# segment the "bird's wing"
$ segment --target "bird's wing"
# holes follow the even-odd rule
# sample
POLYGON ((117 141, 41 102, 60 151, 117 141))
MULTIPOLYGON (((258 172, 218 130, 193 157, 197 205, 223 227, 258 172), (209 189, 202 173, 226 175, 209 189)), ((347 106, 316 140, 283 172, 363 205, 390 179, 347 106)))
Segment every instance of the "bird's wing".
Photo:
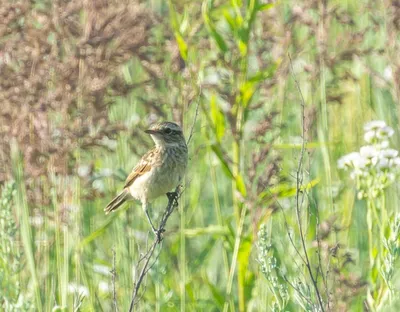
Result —
POLYGON ((151 167, 152 160, 154 157, 154 149, 152 149, 143 156, 139 162, 133 169, 132 171, 126 179, 124 188, 126 188, 132 185, 135 180, 142 175, 151 170, 152 166, 151 167))

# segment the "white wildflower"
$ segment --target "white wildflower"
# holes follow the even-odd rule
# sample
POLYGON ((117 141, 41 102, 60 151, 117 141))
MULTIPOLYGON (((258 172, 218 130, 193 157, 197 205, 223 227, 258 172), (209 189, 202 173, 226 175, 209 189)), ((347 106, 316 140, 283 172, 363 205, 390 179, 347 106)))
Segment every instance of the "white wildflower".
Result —
POLYGON ((68 292, 70 293, 74 293, 87 297, 89 296, 89 290, 86 286, 82 285, 79 285, 75 283, 69 283, 68 286, 68 292))
POLYGON ((373 121, 371 121, 366 124, 365 123, 364 130, 366 132, 372 130, 374 130, 375 131, 383 128, 387 126, 386 125, 385 121, 377 120, 373 121))
POLYGON ((377 149, 383 150, 384 149, 388 148, 389 146, 389 141, 387 140, 384 140, 380 141, 375 144, 377 149))
POLYGON ((388 66, 384 69, 383 73, 383 77, 388 81, 392 81, 393 79, 393 72, 391 67, 389 66, 388 66))
POLYGON ((386 176, 386 177, 389 182, 389 183, 393 183, 396 179, 396 175, 393 173, 388 173, 386 176))
POLYGON ((378 168, 381 170, 386 170, 390 168, 391 166, 390 167, 390 162, 388 158, 380 158, 378 164, 378 168))
POLYGON ((351 168, 360 167, 359 165, 361 164, 362 160, 360 154, 361 153, 353 152, 351 153, 346 155, 342 157, 338 160, 338 168, 342 169, 346 169, 351 168))
POLYGON ((113 173, 112 169, 108 168, 102 168, 99 172, 100 175, 104 177, 110 177, 114 174, 113 173))
POLYGON ((380 152, 380 155, 382 158, 393 159, 397 157, 399 152, 397 150, 393 149, 385 149, 380 152))
POLYGON ((356 179, 358 178, 356 177, 364 177, 368 176, 368 172, 360 169, 358 168, 357 168, 351 172, 350 175, 351 179, 355 180, 356 179))
POLYGON ((360 191, 357 193, 357 197, 360 201, 361 200, 365 197, 367 196, 365 192, 364 191, 360 191))
POLYGON ((93 181, 92 186, 93 188, 100 192, 104 192, 106 188, 103 180, 100 180, 98 179, 93 181))
POLYGON ((360 154, 361 156, 364 160, 366 165, 368 165, 372 164, 373 166, 377 164, 379 153, 375 147, 376 146, 368 145, 368 146, 364 146, 360 148, 360 154))
POLYGON ((105 276, 110 276, 111 274, 111 268, 105 265, 95 264, 93 267, 94 272, 99 273, 105 276))
POLYGON ((376 135, 376 131, 370 130, 371 131, 367 131, 364 135, 364 140, 368 143, 373 143, 377 137, 376 135))
POLYGON ((29 218, 29 222, 32 226, 36 227, 40 227, 42 226, 44 222, 44 218, 41 215, 37 214, 36 215, 29 218))
POLYGON ((91 171, 91 167, 87 165, 82 165, 78 167, 77 172, 80 177, 85 177, 89 176, 89 175, 91 171))
POLYGON ((357 182, 357 195, 359 199, 366 198, 375 198, 381 195, 384 190, 390 185, 396 181, 400 173, 400 162, 399 151, 389 148, 389 138, 394 135, 394 130, 383 121, 377 120, 367 123, 364 127, 364 139, 369 145, 361 147, 359 153, 354 152, 344 156, 338 160, 338 167, 344 169, 352 169, 350 173, 350 177, 357 182))
POLYGON ((393 128, 390 127, 390 126, 386 126, 378 129, 377 128, 376 135, 378 139, 385 139, 390 137, 393 136, 394 132, 393 128))
POLYGON ((100 281, 98 287, 100 292, 107 293, 111 291, 111 288, 108 282, 104 281, 100 281))

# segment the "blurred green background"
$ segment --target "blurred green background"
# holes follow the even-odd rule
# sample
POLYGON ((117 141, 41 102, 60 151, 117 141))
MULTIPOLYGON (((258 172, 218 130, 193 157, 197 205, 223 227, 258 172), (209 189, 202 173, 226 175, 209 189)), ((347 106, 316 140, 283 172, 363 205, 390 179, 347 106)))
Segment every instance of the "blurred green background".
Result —
MULTIPOLYGON (((117 193, 130 170, 153 143, 143 131, 153 122, 169 119, 182 124, 187 139, 193 126, 193 134, 189 147, 189 167, 179 208, 169 219, 163 245, 142 289, 143 295, 136 308, 140 311, 319 311, 316 291, 296 248, 303 254, 296 212, 296 184, 302 141, 302 103, 296 80, 304 98, 304 152, 301 187, 306 201, 299 207, 305 245, 326 311, 362 311, 365 306, 369 275, 365 201, 357 200, 354 183, 336 165, 338 158, 359 148, 363 143, 363 124, 371 120, 383 119, 396 130, 390 144, 399 147, 400 61, 400 6, 397 0, 276 1, 249 0, 216 1, 162 0, 126 1, 5 1, 0 6, 0 180, 2 184, 0 222, 0 311, 114 311, 113 288, 119 311, 127 311, 130 304, 137 260, 153 237, 140 204, 133 202, 107 217, 102 210, 117 193), (260 252, 257 246, 257 234, 263 224, 270 246, 268 254, 279 269, 265 274, 260 270, 260 252), (115 284, 112 276, 114 254, 115 284)), ((398 185, 388 189, 386 204, 390 213, 398 209, 398 185)), ((153 217, 159 218, 167 202, 166 196, 154 202, 153 217)))

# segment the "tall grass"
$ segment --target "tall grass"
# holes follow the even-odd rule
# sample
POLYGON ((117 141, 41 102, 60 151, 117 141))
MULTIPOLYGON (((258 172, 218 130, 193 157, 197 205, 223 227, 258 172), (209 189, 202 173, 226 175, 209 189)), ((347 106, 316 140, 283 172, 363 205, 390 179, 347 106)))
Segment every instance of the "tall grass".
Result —
MULTIPOLYGON (((394 55, 400 39, 394 16, 398 14, 393 1, 321 2, 310 1, 267 3, 255 0, 222 2, 214 1, 191 2, 151 0, 142 4, 155 21, 139 23, 137 32, 145 31, 141 48, 126 48, 115 58, 119 37, 99 49, 97 70, 106 63, 101 57, 108 57, 115 67, 104 69, 103 74, 122 79, 105 86, 100 101, 97 93, 85 94, 87 70, 92 69, 81 55, 79 103, 68 108, 66 121, 56 111, 49 115, 52 133, 63 121, 71 128, 64 139, 72 144, 66 158, 56 157, 45 163, 46 168, 38 179, 34 174, 38 168, 29 163, 29 145, 38 144, 45 156, 47 152, 33 130, 29 139, 17 137, 7 155, 1 152, 1 159, 13 161, 7 177, 15 183, 15 195, 5 205, 15 219, 6 218, 9 229, 14 221, 18 232, 6 236, 21 257, 22 270, 10 270, 5 264, 16 254, 0 250, 0 276, 20 291, 7 297, 0 292, 0 309, 12 310, 8 302, 24 301, 17 309, 29 311, 115 311, 128 311, 131 300, 137 262, 153 237, 139 203, 131 202, 111 215, 104 216, 103 208, 122 186, 125 177, 152 143, 141 130, 157 119, 174 120, 181 123, 187 137, 199 108, 189 149, 189 166, 179 208, 169 219, 162 247, 145 280, 138 311, 359 311, 368 306, 373 311, 394 311, 400 305, 397 292, 398 276, 396 217, 399 202, 397 181, 385 190, 376 219, 371 200, 357 197, 357 186, 337 165, 338 158, 363 146, 363 125, 370 120, 382 119, 395 129, 390 144, 399 149, 399 66, 394 55), (302 183, 295 177, 302 151, 302 183), (300 95, 294 76, 304 97, 304 129, 300 95), (83 132, 82 137, 71 136, 75 127, 83 132), (309 257, 310 271, 303 261, 305 254, 309 257), (317 301, 316 288, 321 294, 322 305, 317 301), (374 228, 378 220, 387 228, 374 228), (296 205, 296 194, 305 199, 296 205), (127 60, 119 59, 132 52, 127 60), (66 171, 59 170, 61 162, 66 171), (292 59, 292 73, 288 53, 292 59)), ((72 21, 89 32, 90 15, 87 8, 80 8, 72 21)), ((72 37, 62 43, 61 56, 75 49, 82 38, 72 37)), ((152 217, 158 221, 167 200, 161 197, 153 205, 152 217)), ((52 5, 44 3, 39 7, 29 7, 34 13, 53 11, 52 5)), ((7 188, 2 188, 2 197, 10 197, 7 188)), ((60 82, 54 77, 50 91, 60 82)), ((127 31, 123 19, 120 32, 127 31)))

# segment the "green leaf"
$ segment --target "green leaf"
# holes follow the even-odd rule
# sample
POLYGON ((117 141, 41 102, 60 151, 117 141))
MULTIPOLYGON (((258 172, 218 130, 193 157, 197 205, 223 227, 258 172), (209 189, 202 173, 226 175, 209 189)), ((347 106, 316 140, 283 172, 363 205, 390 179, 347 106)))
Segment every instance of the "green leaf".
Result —
POLYGON ((259 4, 257 10, 260 11, 268 10, 274 7, 274 3, 269 3, 267 4, 259 4))
POLYGON ((190 267, 191 272, 196 272, 207 262, 211 255, 211 252, 216 243, 216 239, 212 238, 208 240, 208 241, 203 247, 202 251, 200 253, 196 254, 196 258, 191 262, 190 267))
POLYGON ((206 235, 215 235, 219 236, 228 235, 229 233, 229 229, 225 226, 213 225, 209 225, 211 226, 200 228, 195 228, 185 229, 184 232, 185 236, 190 237, 196 237, 206 235))
POLYGON ((233 7, 235 11, 235 20, 236 28, 238 28, 242 27, 243 21, 244 21, 241 13, 242 1, 238 0, 231 0, 231 4, 233 7))
POLYGON ((210 99, 211 115, 211 119, 213 123, 214 133, 215 131, 215 136, 218 142, 220 142, 225 132, 225 121, 224 116, 219 107, 215 94, 213 94, 210 99))
POLYGON ((234 19, 229 11, 230 10, 225 10, 224 9, 223 14, 232 32, 235 32, 237 27, 237 25, 234 19))
POLYGON ((243 105, 245 109, 249 104, 254 94, 257 89, 257 85, 262 82, 272 77, 276 70, 277 66, 278 63, 274 63, 265 70, 260 71, 245 82, 242 85, 240 89, 241 99, 242 105, 243 105))
POLYGON ((114 219, 118 217, 119 213, 113 213, 101 226, 84 238, 78 243, 77 248, 77 249, 82 250, 86 245, 90 243, 98 237, 102 235, 111 224, 114 219))
POLYGON ((179 26, 177 14, 175 9, 173 5, 171 0, 169 0, 168 3, 169 10, 170 22, 172 27, 175 31, 179 31, 179 26))
POLYGON ((278 60, 278 61, 270 65, 267 69, 260 71, 253 76, 248 79, 248 82, 257 83, 262 82, 272 77, 274 74, 277 68, 280 63, 280 60, 278 60))
POLYGON ((212 6, 212 1, 210 0, 204 0, 202 6, 202 13, 205 24, 207 29, 212 37, 215 41, 220 51, 224 53, 228 51, 228 47, 223 38, 218 32, 210 17, 209 5, 210 6, 212 6))
POLYGON ((247 55, 248 47, 247 40, 239 40, 238 43, 239 50, 242 56, 246 56, 247 55))
POLYGON ((206 273, 204 273, 203 276, 203 278, 211 293, 213 298, 219 309, 220 310, 222 310, 225 300, 223 293, 215 286, 210 281, 206 273))
POLYGON ((177 41, 178 46, 181 56, 184 61, 187 61, 187 54, 188 48, 186 43, 182 36, 179 32, 175 32, 175 37, 177 41))
POLYGON ((236 179, 236 186, 237 190, 241 193, 241 195, 245 197, 247 193, 245 183, 244 185, 244 181, 241 175, 239 174, 238 174, 235 179, 236 179))
POLYGON ((240 8, 242 5, 242 1, 240 0, 231 0, 231 2, 232 6, 236 8, 240 8))
POLYGON ((248 271, 249 261, 252 245, 249 237, 245 237, 242 241, 240 245, 238 256, 238 270, 239 274, 238 275, 240 278, 238 287, 241 288, 243 293, 247 288, 249 286, 246 282, 246 275, 248 271))
POLYGON ((225 159, 222 151, 220 145, 214 144, 213 145, 212 143, 211 148, 220 161, 222 165, 222 168, 224 172, 228 177, 233 178, 234 178, 234 176, 228 164, 225 159))
MULTIPOLYGON (((295 196, 297 191, 297 190, 296 186, 291 186, 287 184, 280 184, 275 187, 271 188, 270 187, 267 191, 260 193, 259 198, 263 200, 268 200, 274 197, 282 198, 286 198, 295 196)), ((320 178, 317 178, 304 185, 301 185, 300 188, 301 191, 308 191, 320 182, 320 178)))
POLYGON ((190 299, 193 303, 196 301, 196 297, 193 290, 192 285, 191 283, 186 283, 185 287, 186 293, 190 299))
MULTIPOLYGON (((186 27, 180 27, 182 26, 178 19, 178 15, 171 1, 168 2, 169 6, 170 18, 170 23, 174 31, 174 35, 177 42, 181 57, 185 62, 187 59, 187 54, 188 48, 186 43, 182 35, 181 30, 185 28, 186 27)), ((185 18, 181 24, 186 23, 186 19, 185 18)))
POLYGON ((254 82, 250 82, 248 81, 242 85, 240 90, 241 96, 241 101, 244 108, 246 108, 250 102, 256 90, 256 85, 254 82))
POLYGON ((232 218, 225 220, 224 221, 225 226, 227 226, 229 231, 229 235, 227 235, 223 238, 225 238, 224 242, 226 243, 226 248, 228 252, 233 252, 234 248, 235 241, 236 235, 236 230, 235 230, 231 221, 232 221, 233 217, 232 218))

